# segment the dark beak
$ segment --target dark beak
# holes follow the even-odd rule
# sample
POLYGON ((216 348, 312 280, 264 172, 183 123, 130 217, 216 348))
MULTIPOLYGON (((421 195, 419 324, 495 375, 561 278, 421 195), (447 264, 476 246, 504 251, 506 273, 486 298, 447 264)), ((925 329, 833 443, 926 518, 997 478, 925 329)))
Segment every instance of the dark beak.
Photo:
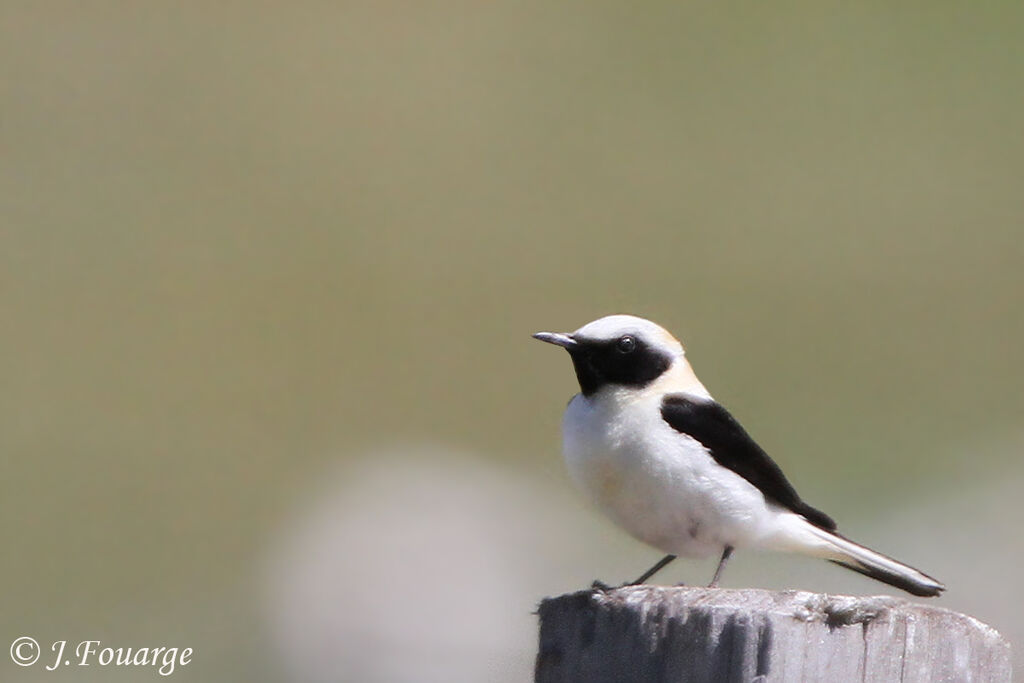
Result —
POLYGON ((531 335, 536 339, 569 349, 576 347, 578 343, 571 335, 563 333, 539 332, 531 335))

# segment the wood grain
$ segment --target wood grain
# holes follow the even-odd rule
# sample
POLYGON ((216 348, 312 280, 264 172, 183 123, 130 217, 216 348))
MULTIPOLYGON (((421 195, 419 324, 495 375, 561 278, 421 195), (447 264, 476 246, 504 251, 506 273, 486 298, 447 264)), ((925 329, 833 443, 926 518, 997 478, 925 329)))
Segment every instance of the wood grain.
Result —
POLYGON ((1004 683, 1011 678, 1010 647, 998 632, 970 616, 893 597, 846 597, 795 591, 736 590, 681 587, 634 586, 604 592, 589 590, 543 600, 540 606, 540 645, 535 671, 537 683, 673 682, 702 683, 848 682, 879 683, 1004 683))

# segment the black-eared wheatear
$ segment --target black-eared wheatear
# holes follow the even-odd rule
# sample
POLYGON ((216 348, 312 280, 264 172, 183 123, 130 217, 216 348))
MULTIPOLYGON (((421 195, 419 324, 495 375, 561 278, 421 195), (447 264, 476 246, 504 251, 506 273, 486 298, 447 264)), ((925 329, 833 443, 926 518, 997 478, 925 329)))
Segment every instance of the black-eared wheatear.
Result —
POLYGON ((628 315, 613 315, 596 320, 571 333, 538 332, 533 337, 565 348, 571 357, 581 391, 570 401, 563 419, 563 450, 571 477, 606 514, 636 538, 669 554, 633 583, 643 583, 677 556, 698 558, 719 555, 721 559, 710 585, 715 586, 733 549, 746 547, 796 553, 825 559, 919 596, 937 596, 945 587, 924 573, 838 535, 833 519, 802 501, 777 464, 759 447, 724 407, 715 401, 695 375, 678 340, 652 321, 628 315))

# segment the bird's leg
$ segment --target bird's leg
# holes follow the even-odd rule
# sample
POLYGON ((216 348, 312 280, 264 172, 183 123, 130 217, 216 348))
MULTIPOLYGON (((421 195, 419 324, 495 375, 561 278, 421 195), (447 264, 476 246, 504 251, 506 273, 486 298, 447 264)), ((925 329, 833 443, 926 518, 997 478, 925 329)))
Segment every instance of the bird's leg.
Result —
MULTIPOLYGON (((677 557, 674 555, 666 555, 654 565, 633 582, 625 583, 622 587, 641 585, 666 566, 677 557)), ((614 588, 598 580, 592 582, 591 588, 596 591, 607 592, 614 588)))
POLYGON ((643 584, 655 574, 666 566, 676 558, 676 556, 669 554, 660 560, 653 566, 634 581, 628 584, 630 586, 643 584))
POLYGON ((726 545, 719 563, 712 579, 708 587, 711 588, 717 587, 720 578, 724 568, 734 549, 732 546, 726 545))

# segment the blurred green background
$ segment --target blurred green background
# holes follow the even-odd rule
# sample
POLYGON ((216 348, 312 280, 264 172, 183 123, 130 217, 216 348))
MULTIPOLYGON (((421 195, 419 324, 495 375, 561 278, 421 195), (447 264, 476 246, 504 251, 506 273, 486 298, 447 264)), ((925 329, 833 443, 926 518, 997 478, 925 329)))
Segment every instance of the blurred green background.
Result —
MULTIPOLYGON (((515 628, 483 665, 489 680, 525 680, 532 648, 531 611, 540 596, 639 573, 657 555, 627 540, 585 507, 562 474, 557 423, 575 383, 566 357, 529 339, 539 329, 569 330, 606 313, 629 312, 655 319, 682 338, 701 378, 784 467, 805 498, 836 516, 847 533, 943 578, 951 590, 938 604, 982 617, 1011 637, 1024 633, 1000 586, 1019 577, 1021 507, 1015 482, 1024 481, 1020 350, 1024 342, 1024 88, 1024 9, 1012 3, 733 4, 683 3, 45 3, 4 0, 0 12, 0 504, 3 636, 195 647, 198 655, 174 680, 321 680, 289 659, 276 605, 289 596, 288 541, 315 500, 349 500, 362 472, 389 492, 355 508, 399 510, 406 492, 439 471, 423 448, 459 454, 439 481, 454 498, 520 482, 481 533, 442 552, 399 516, 387 536, 405 563, 379 568, 384 588, 417 583, 419 562, 460 563, 517 528, 514 577, 536 572, 509 601, 515 628), (530 527, 536 506, 555 505, 530 527), (338 470, 338 493, 322 482, 338 470)), ((811 561, 748 556, 724 584, 877 592, 887 588, 811 561)), ((383 625, 359 654, 311 627, 343 661, 322 680, 484 680, 465 661, 442 661, 436 677, 375 669, 375 653, 403 656, 383 625)), ((156 680, 154 671, 18 668, 4 658, 4 680, 156 680)), ((366 560, 380 514, 340 539, 338 585, 351 581, 343 567, 366 560)), ((662 579, 702 581, 709 568, 690 564, 662 579)), ((455 569, 428 589, 475 586, 455 569)), ((478 515, 460 504, 451 519, 478 515)))

